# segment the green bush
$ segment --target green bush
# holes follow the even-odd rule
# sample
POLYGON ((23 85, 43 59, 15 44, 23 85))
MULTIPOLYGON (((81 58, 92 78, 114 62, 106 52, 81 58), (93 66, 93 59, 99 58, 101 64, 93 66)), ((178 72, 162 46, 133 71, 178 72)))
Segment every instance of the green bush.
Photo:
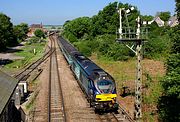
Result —
POLYGON ((35 36, 31 37, 28 41, 28 44, 36 43, 40 42, 40 38, 35 36))
POLYGON ((97 40, 99 47, 98 45, 98 50, 97 50, 100 54, 101 55, 102 55, 110 59, 112 59, 116 61, 119 60, 125 60, 129 59, 130 56, 134 56, 131 52, 124 44, 120 44, 115 42, 115 36, 113 35, 102 35, 104 36, 99 36, 96 38, 96 42, 97 40))
MULTIPOLYGON (((104 56, 114 60, 126 60, 130 57, 134 57, 134 53, 126 47, 122 45, 115 42, 116 38, 116 32, 118 27, 119 29, 119 17, 117 11, 117 2, 114 2, 104 7, 102 11, 99 11, 99 13, 90 18, 88 17, 80 17, 73 20, 69 21, 66 22, 63 27, 64 27, 63 36, 67 39, 72 43, 81 41, 79 42, 80 46, 82 41, 86 41, 87 42, 82 44, 85 49, 85 45, 88 46, 88 50, 92 52, 96 51, 96 53, 102 56, 104 56)), ((144 54, 146 58, 160 59, 163 58, 168 57, 171 50, 172 42, 171 43, 171 38, 168 33, 171 33, 171 28, 166 26, 164 27, 158 27, 158 26, 155 22, 152 24, 147 26, 150 27, 149 32, 149 38, 148 42, 143 45, 144 50, 144 54)), ((136 6, 135 8, 128 17, 130 27, 135 27, 137 26, 136 21, 137 16, 139 16, 139 12, 137 8, 136 6)), ((132 5, 120 3, 118 7, 124 8, 128 9, 128 8, 132 7, 132 5)), ((153 16, 141 16, 144 20, 148 20, 148 21, 152 20, 153 16)), ((126 25, 126 20, 124 15, 123 13, 122 22, 125 27, 126 25)), ((162 16, 167 18, 167 14, 165 11, 166 14, 162 16)), ((175 48, 179 49, 180 45, 175 48)), ((179 41, 177 39, 177 45, 179 41)), ((174 38, 176 37, 175 35, 174 38)))
POLYGON ((145 44, 143 45, 144 51, 144 56, 147 58, 159 59, 168 57, 170 53, 172 45, 172 43, 171 38, 169 34, 171 31, 171 29, 167 27, 155 27, 158 25, 153 24, 152 26, 151 24, 150 35, 149 33, 149 38, 145 44))
POLYGON ((115 39, 114 36, 106 34, 106 35, 97 36, 96 39, 97 43, 98 41, 99 47, 98 45, 98 50, 102 55, 106 55, 108 51, 110 48, 111 44, 115 43, 115 39))
POLYGON ((72 43, 79 41, 78 40, 76 37, 75 35, 74 37, 74 35, 70 33, 67 37, 68 40, 72 43))
POLYGON ((85 42, 76 42, 75 44, 74 42, 75 48, 76 46, 78 50, 86 56, 89 57, 87 56, 91 56, 91 48, 87 46, 87 43, 85 42))
POLYGON ((127 60, 129 57, 128 53, 129 55, 129 50, 126 48, 128 47, 126 47, 122 44, 118 44, 112 43, 114 44, 111 44, 109 49, 108 50, 108 51, 106 55, 108 57, 112 57, 115 61, 122 60, 127 60))
POLYGON ((173 41, 173 46, 171 52, 174 53, 180 53, 180 25, 179 25, 175 27, 174 28, 170 34, 171 38, 173 41))
POLYGON ((36 29, 34 33, 36 37, 43 38, 45 38, 45 34, 43 30, 39 29, 36 29))
POLYGON ((168 59, 166 65, 167 63, 167 73, 163 80, 160 82, 162 82, 163 90, 163 95, 159 98, 158 107, 160 117, 162 120, 163 121, 171 122, 172 121, 180 121, 180 54, 172 54, 168 59))

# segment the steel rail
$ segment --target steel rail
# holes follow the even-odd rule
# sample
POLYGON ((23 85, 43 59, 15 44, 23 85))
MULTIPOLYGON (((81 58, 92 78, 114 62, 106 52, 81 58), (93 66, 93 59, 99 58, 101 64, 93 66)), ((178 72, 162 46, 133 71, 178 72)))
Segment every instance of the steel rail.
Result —
POLYGON ((122 114, 124 114, 126 119, 130 121, 128 122, 134 122, 136 121, 132 119, 132 118, 126 110, 120 105, 119 106, 119 112, 120 110, 122 114))
MULTIPOLYGON (((59 75, 58 76, 59 86, 61 99, 62 101, 62 107, 64 118, 64 122, 68 121, 67 120, 67 119, 66 116, 67 118, 65 110, 64 98, 62 90, 62 86, 60 80, 60 75, 59 75)), ((59 74, 58 66, 57 54, 55 50, 56 63, 57 62, 56 64, 57 68, 57 73, 59 74)))
POLYGON ((130 122, 134 122, 136 121, 131 118, 131 117, 122 106, 119 106, 119 110, 118 110, 116 114, 116 112, 112 112, 111 115, 114 117, 111 119, 114 119, 118 122, 122 122, 123 121, 128 122, 126 121, 130 122))
MULTIPOLYGON (((51 122, 51 76, 52 62, 52 55, 50 55, 50 59, 49 68, 49 83, 48 87, 49 85, 48 90, 49 88, 48 97, 48 122, 51 122)), ((51 41, 51 49, 52 47, 52 40, 50 38, 49 36, 49 38, 51 41)))
MULTIPOLYGON (((118 114, 114 113, 113 112, 106 115, 107 114, 102 115, 98 115, 98 119, 99 117, 100 121, 105 121, 103 120, 110 121, 111 122, 112 120, 112 122, 117 121, 117 122, 122 121, 134 122, 136 121, 131 118, 131 117, 121 105, 119 107, 118 114)), ((79 85, 80 87, 83 92, 84 93, 85 93, 81 86, 82 85, 79 85)), ((61 50, 61 47, 59 43, 58 45, 61 50)), ((77 79, 78 83, 79 84, 79 82, 77 79)))
POLYGON ((40 58, 34 62, 24 69, 19 73, 14 76, 17 80, 18 78, 18 81, 20 81, 24 79, 26 76, 28 79, 29 76, 28 75, 32 72, 41 64, 51 55, 53 55, 51 54, 55 51, 54 50, 53 51, 51 47, 50 50, 46 53, 40 58), (26 70, 27 72, 25 75, 26 70))
MULTIPOLYGON (((63 116, 63 118, 64 122, 68 121, 67 120, 65 109, 64 98, 62 90, 60 77, 59 73, 58 66, 57 54, 56 49, 54 49, 55 51, 53 53, 55 57, 55 62, 57 75, 59 88, 59 92, 61 103, 61 108, 63 116)), ((48 122, 51 122, 51 117, 52 119, 51 114, 51 96, 52 98, 51 93, 51 89, 52 91, 51 85, 52 71, 51 73, 52 69, 52 59, 53 55, 51 55, 50 58, 49 73, 49 88, 48 103, 48 122)), ((53 42, 54 46, 54 48, 57 48, 55 46, 56 45, 55 43, 55 39, 51 36, 50 35, 50 40, 53 42)))

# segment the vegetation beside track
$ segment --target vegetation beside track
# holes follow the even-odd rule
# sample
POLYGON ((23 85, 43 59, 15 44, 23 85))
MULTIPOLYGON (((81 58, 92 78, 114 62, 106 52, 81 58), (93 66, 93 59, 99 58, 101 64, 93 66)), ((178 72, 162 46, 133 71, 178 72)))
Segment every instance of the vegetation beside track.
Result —
POLYGON ((42 43, 37 43, 25 44, 25 45, 21 50, 21 51, 15 53, 15 55, 22 57, 22 59, 20 59, 12 61, 12 63, 6 64, 3 69, 6 70, 15 71, 25 67, 26 66, 39 58, 44 54, 45 46, 46 42, 40 42, 42 43))
MULTIPOLYGON (((165 75, 162 79, 163 74, 154 75, 150 73, 143 69, 144 73, 143 88, 143 107, 145 106, 145 109, 143 108, 143 121, 157 121, 159 120, 168 122, 175 121, 180 121, 180 74, 180 39, 179 41, 180 33, 180 25, 173 27, 166 26, 159 27, 155 22, 150 25, 145 26, 149 28, 149 33, 147 42, 143 47, 143 52, 144 57, 155 61, 155 64, 150 64, 149 65, 150 67, 154 67, 159 70, 155 65, 157 62, 155 60, 166 61, 165 66, 167 70, 164 74, 165 75)), ((87 56, 93 56, 93 53, 96 53, 98 58, 94 61, 111 74, 118 81, 124 80, 128 79, 126 83, 128 83, 132 76, 136 77, 130 73, 126 72, 122 75, 121 68, 126 70, 126 67, 128 70, 128 65, 130 65, 130 71, 134 71, 135 69, 129 61, 133 61, 135 56, 133 52, 128 49, 122 44, 117 44, 115 41, 116 37, 116 33, 119 27, 119 20, 117 10, 117 3, 115 2, 110 4, 101 10, 98 14, 91 17, 80 17, 70 21, 67 21, 64 25, 64 30, 61 34, 74 45, 76 46, 78 50, 85 54, 87 56), (127 61, 126 63, 122 61, 127 61), (120 66, 125 65, 122 67, 120 66)), ((128 18, 130 27, 136 27, 137 23, 135 21, 138 15, 144 21, 149 21, 153 20, 154 16, 141 15, 136 6, 133 7, 135 8, 128 16, 128 18)), ((170 16, 170 12, 160 12, 159 17, 165 21, 165 24, 170 16)), ((178 21, 180 22, 180 2, 176 0, 176 9, 178 21)), ((132 7, 132 5, 120 3, 118 7, 127 9, 132 7)), ((124 24, 126 20, 122 18, 122 23, 124 24)), ((120 83, 120 84, 122 88, 123 83, 120 83)))
MULTIPOLYGON (((135 98, 133 97, 134 95, 134 84, 136 76, 136 60, 135 58, 125 61, 115 61, 107 59, 103 57, 99 58, 98 57, 94 52, 90 58, 92 60, 106 71, 112 75, 116 82, 118 94, 119 98, 120 96, 120 100, 119 102, 123 103, 128 111, 133 111, 133 102, 135 98), (123 91, 123 87, 125 88, 125 92, 123 91)), ((159 95, 160 97, 162 93, 162 86, 160 82, 158 82, 165 74, 165 70, 164 65, 162 61, 158 61, 146 59, 144 59, 143 62, 143 119, 144 121, 149 120, 153 121, 157 120, 157 107, 159 95)))

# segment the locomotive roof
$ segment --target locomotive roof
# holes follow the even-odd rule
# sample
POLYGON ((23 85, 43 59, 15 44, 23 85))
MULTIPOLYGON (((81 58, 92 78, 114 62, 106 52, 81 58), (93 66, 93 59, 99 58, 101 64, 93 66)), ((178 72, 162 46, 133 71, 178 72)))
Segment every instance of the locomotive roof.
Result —
POLYGON ((83 68, 87 73, 89 75, 90 75, 95 71, 104 71, 102 69, 89 59, 82 55, 78 55, 77 57, 76 55, 76 58, 79 62, 83 68))
POLYGON ((61 37, 59 37, 61 41, 61 43, 71 55, 80 54, 78 50, 75 48, 69 43, 67 41, 61 37))

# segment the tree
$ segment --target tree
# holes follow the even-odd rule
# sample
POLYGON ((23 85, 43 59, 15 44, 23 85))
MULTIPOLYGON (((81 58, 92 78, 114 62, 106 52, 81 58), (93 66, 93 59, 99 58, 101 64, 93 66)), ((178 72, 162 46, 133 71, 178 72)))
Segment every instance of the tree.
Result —
POLYGON ((2 50, 6 48, 6 46, 11 46, 18 43, 17 42, 17 41, 13 33, 13 25, 10 20, 10 17, 9 17, 2 13, 0 13, 0 50, 2 50))
MULTIPOLYGON (((117 29, 119 26, 119 16, 117 11, 117 7, 122 8, 128 9, 132 7, 136 8, 128 15, 129 25, 135 27, 136 25, 136 19, 140 12, 136 9, 138 8, 133 6, 132 5, 120 3, 118 7, 117 2, 113 2, 102 9, 104 10, 99 11, 97 15, 93 16, 92 18, 86 17, 80 17, 71 21, 67 20, 63 26, 64 30, 63 32, 63 36, 71 42, 82 51, 87 55, 91 55, 91 52, 96 51, 100 54, 109 58, 111 58, 115 60, 125 60, 130 56, 128 56, 130 51, 126 51, 129 49, 123 48, 122 44, 120 47, 113 43, 115 43, 115 37, 117 29), (118 51, 122 52, 125 56, 120 56, 120 52, 118 56, 117 53, 116 55, 117 49, 119 49, 118 51), (92 51, 90 52, 88 54, 88 51, 92 51), (85 46, 87 47, 89 48, 85 48, 85 46)), ((125 17, 123 17, 123 25, 125 26, 127 25, 124 25, 126 21, 125 17)), ((125 16, 124 10, 123 12, 123 16, 125 16)))
POLYGON ((91 56, 91 48, 87 46, 87 45, 86 41, 82 41, 84 42, 76 42, 75 45, 80 52, 81 52, 86 56, 91 56))
POLYGON ((102 11, 99 11, 98 15, 94 16, 92 19, 92 26, 94 33, 93 31, 93 35, 97 35, 106 34, 104 33, 109 34, 114 34, 116 32, 116 28, 118 25, 118 14, 116 9, 117 7, 117 2, 113 2, 115 3, 110 3, 108 6, 104 7, 102 11))
POLYGON ((14 34, 16 35, 18 40, 20 41, 24 41, 27 37, 27 34, 29 30, 28 25, 25 23, 21 23, 21 24, 14 26, 13 31, 14 29, 14 34))
MULTIPOLYGON (((68 37, 68 34, 74 35, 77 39, 79 39, 83 38, 86 34, 89 35, 90 29, 90 18, 88 17, 82 17, 75 19, 71 21, 66 22, 64 26, 64 35, 67 35, 68 37)), ((69 40, 72 41, 74 40, 69 40)))
POLYGON ((172 41, 170 36, 169 34, 171 31, 172 30, 168 27, 158 27, 156 23, 152 23, 149 27, 150 27, 149 32, 149 36, 148 34, 149 39, 148 39, 146 44, 142 47, 144 47, 144 53, 145 51, 144 55, 146 58, 161 59, 159 58, 167 57, 169 54, 171 50, 172 45, 172 41))
POLYGON ((152 21, 154 17, 150 15, 149 16, 147 15, 143 15, 145 16, 141 16, 141 19, 144 21, 152 21))
MULTIPOLYGON (((117 7, 120 8, 125 8, 126 10, 132 7, 136 8, 132 11, 131 12, 128 17, 129 25, 134 27, 136 25, 136 21, 135 21, 138 15, 139 15, 139 10, 138 12, 137 7, 128 4, 124 4, 120 3, 119 6, 117 6, 117 2, 112 2, 114 3, 111 3, 105 7, 104 7, 102 11, 98 11, 100 12, 96 15, 92 17, 92 34, 93 36, 105 34, 115 34, 117 29, 119 26, 119 16, 117 11, 117 7)), ((125 15, 124 11, 122 11, 122 15, 123 17, 122 22, 124 26, 127 26, 126 22, 125 15)))
POLYGON ((167 63, 167 73, 166 75, 161 82, 162 82, 163 90, 164 88, 163 94, 160 98, 159 100, 158 107, 160 117, 162 120, 163 121, 168 122, 172 122, 172 121, 176 122, 180 121, 180 54, 172 54, 168 59, 166 65, 167 63))
POLYGON ((168 12, 161 12, 159 13, 159 17, 164 21, 168 21, 171 16, 171 14, 168 10, 168 12))
POLYGON ((176 0, 176 10, 178 18, 179 23, 180 21, 180 1, 178 0, 176 0))
POLYGON ((173 43, 173 46, 171 50, 172 53, 180 53, 180 25, 174 27, 172 32, 169 34, 171 34, 171 38, 173 43))
POLYGON ((45 33, 40 29, 36 29, 34 33, 36 37, 43 38, 45 38, 45 33))
MULTIPOLYGON (((169 122, 173 122, 171 121, 178 122, 180 121, 180 52, 180 46, 179 41, 180 33, 179 28, 180 30, 180 25, 176 26, 178 27, 173 28, 173 32, 170 35, 172 39, 173 43, 172 50, 171 54, 172 53, 167 60, 166 65, 167 71, 166 75, 161 82, 162 82, 163 91, 163 95, 160 97, 158 105, 159 114, 162 121, 169 122)), ((176 0, 176 9, 178 17, 179 18, 180 18, 179 9, 180 9, 180 5, 178 1, 179 0, 176 0)))
POLYGON ((42 40, 39 39, 39 37, 34 36, 32 37, 28 40, 28 44, 37 43, 38 43, 42 40))

